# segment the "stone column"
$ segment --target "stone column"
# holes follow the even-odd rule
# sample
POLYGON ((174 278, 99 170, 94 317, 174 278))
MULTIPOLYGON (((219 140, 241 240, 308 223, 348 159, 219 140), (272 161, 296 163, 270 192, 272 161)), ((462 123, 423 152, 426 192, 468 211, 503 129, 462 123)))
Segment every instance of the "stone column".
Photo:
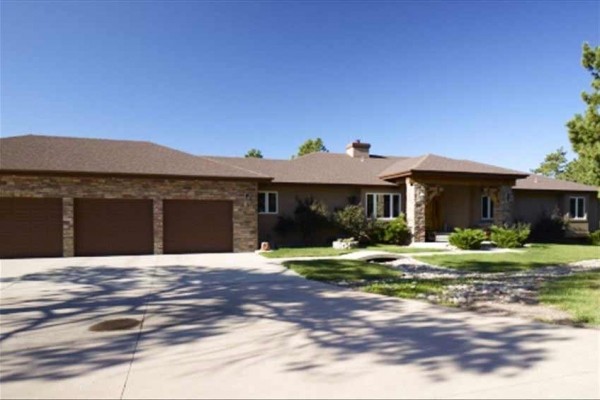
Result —
POLYGON ((63 198, 62 201, 63 215, 62 219, 63 223, 63 257, 74 257, 74 198, 63 198))
POLYGON ((509 186, 500 186, 497 191, 497 194, 494 199, 495 204, 494 213, 494 224, 498 225, 509 224, 513 224, 513 212, 514 198, 512 188, 509 186))
POLYGON ((413 242, 424 242, 426 239, 426 224, 425 217, 426 195, 426 186, 420 183, 416 182, 409 178, 406 178, 406 213, 407 223, 411 231, 413 242))
POLYGON ((163 201, 160 197, 156 199, 153 199, 153 227, 154 249, 154 254, 163 254, 163 201))

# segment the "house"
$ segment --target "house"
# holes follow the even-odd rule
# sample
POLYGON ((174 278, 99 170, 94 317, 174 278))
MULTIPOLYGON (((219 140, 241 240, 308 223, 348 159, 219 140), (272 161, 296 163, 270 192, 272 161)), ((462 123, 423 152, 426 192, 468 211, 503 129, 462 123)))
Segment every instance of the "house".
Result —
POLYGON ((393 219, 401 213, 405 214, 415 241, 425 241, 427 230, 447 232, 457 227, 486 227, 492 224, 510 223, 518 221, 533 223, 543 215, 559 214, 569 221, 568 236, 583 236, 599 228, 600 211, 597 187, 559 180, 466 160, 458 160, 431 154, 415 157, 395 157, 371 155, 369 144, 356 141, 348 145, 345 153, 314 153, 289 160, 269 160, 250 158, 211 157, 217 161, 252 170, 273 177, 272 181, 259 183, 259 239, 277 243, 283 240, 274 229, 279 216, 293 214, 297 199, 312 197, 325 203, 331 211, 343 207, 356 199, 363 204, 368 215, 382 219, 393 219))
POLYGON ((370 145, 356 141, 348 145, 345 153, 315 153, 290 160, 197 156, 147 142, 25 135, 0 139, 0 257, 69 256, 203 252, 253 251, 263 239, 276 244, 285 244, 287 239, 275 230, 279 217, 293 214, 297 200, 311 197, 322 202, 332 211, 353 202, 363 204, 368 215, 388 220, 405 213, 415 241, 425 241, 427 230, 448 231, 456 227, 482 226, 519 220, 532 222, 542 214, 559 213, 569 220, 569 235, 578 236, 599 229, 598 188, 539 176, 466 160, 458 160, 430 154, 418 157, 385 157, 370 154, 370 145))

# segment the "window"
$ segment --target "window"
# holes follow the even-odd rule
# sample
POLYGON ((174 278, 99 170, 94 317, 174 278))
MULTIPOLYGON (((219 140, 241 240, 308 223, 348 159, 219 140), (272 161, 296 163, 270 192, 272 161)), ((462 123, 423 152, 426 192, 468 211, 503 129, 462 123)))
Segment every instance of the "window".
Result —
POLYGON ((258 212, 262 214, 278 214, 278 192, 258 192, 258 212))
POLYGON ((586 219, 585 204, 585 197, 570 197, 570 210, 569 214, 571 218, 576 219, 586 219))
POLYGON ((381 194, 371 193, 366 194, 366 210, 367 216, 371 218, 388 219, 392 219, 398 217, 401 211, 401 199, 400 194, 384 193, 381 194))
POLYGON ((485 196, 485 195, 480 199, 482 199, 481 204, 481 216, 482 220, 493 220, 494 216, 494 203, 491 198, 490 196, 485 196))

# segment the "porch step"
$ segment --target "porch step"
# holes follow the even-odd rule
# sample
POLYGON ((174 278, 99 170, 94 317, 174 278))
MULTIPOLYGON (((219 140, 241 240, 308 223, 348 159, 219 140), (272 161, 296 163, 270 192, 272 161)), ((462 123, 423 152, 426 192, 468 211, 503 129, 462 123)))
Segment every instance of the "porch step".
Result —
POLYGON ((436 237, 436 242, 441 242, 445 243, 449 242, 449 237, 451 233, 452 232, 437 232, 435 233, 436 237))

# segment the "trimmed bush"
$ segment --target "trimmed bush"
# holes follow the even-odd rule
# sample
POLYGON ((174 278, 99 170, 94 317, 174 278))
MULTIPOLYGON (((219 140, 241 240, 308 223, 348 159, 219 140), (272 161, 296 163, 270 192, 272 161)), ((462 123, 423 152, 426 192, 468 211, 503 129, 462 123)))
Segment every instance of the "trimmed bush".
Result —
POLYGON ((505 248, 514 248, 523 247, 527 240, 530 234, 530 228, 528 224, 519 223, 515 225, 502 227, 498 226, 492 226, 490 238, 498 247, 505 248))
POLYGON ((600 230, 597 230, 597 231, 590 233, 590 243, 593 245, 600 246, 600 230))
POLYGON ((400 245, 406 245, 410 243, 411 238, 411 234, 410 230, 407 225, 404 214, 401 214, 400 216, 388 223, 385 229, 383 237, 383 241, 386 243, 400 245))
POLYGON ((455 232, 450 235, 449 240, 450 244, 460 249, 467 250, 480 249, 482 242, 486 239, 486 235, 484 231, 480 229, 467 229, 455 228, 455 232))

